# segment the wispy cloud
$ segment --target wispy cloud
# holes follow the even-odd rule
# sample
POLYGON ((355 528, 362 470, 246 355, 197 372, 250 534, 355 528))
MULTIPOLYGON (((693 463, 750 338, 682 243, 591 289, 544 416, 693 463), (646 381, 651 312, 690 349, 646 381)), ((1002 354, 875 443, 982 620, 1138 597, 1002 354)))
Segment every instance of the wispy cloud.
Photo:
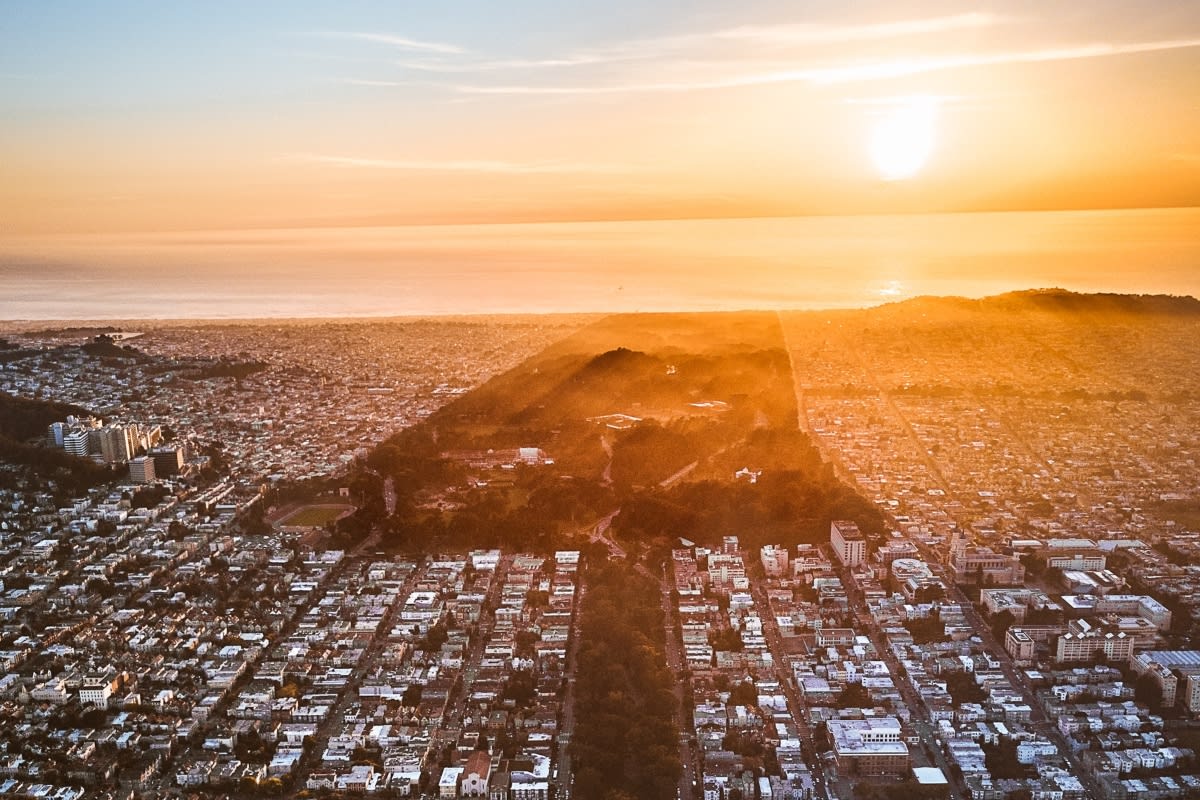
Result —
POLYGON ((346 168, 409 171, 465 172, 508 174, 607 173, 626 173, 639 171, 639 168, 632 165, 558 161, 528 162, 501 160, 380 159, 306 153, 284 155, 284 160, 297 161, 346 168))
POLYGON ((1098 43, 1036 50, 878 61, 832 66, 798 66, 791 69, 757 72, 746 71, 698 80, 641 82, 589 85, 458 85, 453 88, 460 93, 490 95, 575 95, 698 91, 797 82, 824 85, 882 80, 941 71, 976 67, 1089 59, 1200 47, 1200 38, 1128 43, 1098 43))
POLYGON ((779 24, 760 26, 741 26, 709 33, 677 38, 683 41, 731 40, 784 45, 809 45, 881 40, 927 34, 932 34, 990 27, 1002 21, 997 15, 977 12, 938 17, 870 24, 850 25, 779 24))
POLYGON ((676 57, 685 52, 705 52, 723 44, 752 45, 777 48, 834 44, 861 41, 883 40, 910 36, 951 32, 993 26, 1002 20, 996 15, 978 12, 875 24, 841 25, 824 25, 785 23, 770 25, 747 25, 709 31, 627 40, 579 50, 565 55, 541 58, 483 59, 470 61, 456 60, 404 60, 396 62, 396 66, 417 71, 459 73, 588 66, 676 57))
MULTIPOLYGON (((999 16, 983 13, 966 13, 954 15, 871 24, 829 25, 786 23, 763 25, 745 25, 715 30, 630 40, 583 50, 567 58, 574 63, 645 59, 675 55, 682 51, 710 52, 713 47, 726 43, 780 48, 837 44, 859 41, 877 41, 926 34, 942 33, 994 26, 1003 20, 999 16)), ((544 64, 551 67, 554 61, 548 60, 544 64)))
POLYGON ((419 85, 412 82, 406 81, 396 81, 368 79, 346 78, 339 82, 349 85, 372 87, 402 87, 419 85))
POLYGON ((420 40, 398 35, 385 33, 328 31, 312 34, 317 36, 355 40, 389 45, 402 49, 413 51, 450 55, 465 54, 467 49, 453 44, 420 40))
POLYGON ((1200 38, 1121 43, 1095 43, 1026 51, 1014 51, 989 54, 977 54, 879 62, 803 71, 800 78, 818 83, 838 83, 891 78, 962 68, 1027 63, 1036 63, 1107 57, 1200 47, 1200 38))
POLYGON ((393 62, 395 66, 417 71, 444 73, 485 73, 490 71, 532 69, 597 65, 634 59, 638 56, 631 55, 623 57, 581 53, 574 55, 557 58, 531 59, 501 59, 466 61, 426 61, 400 60, 393 62))
MULTIPOLYGON (((420 40, 388 33, 358 32, 327 32, 321 35, 387 44, 412 52, 411 56, 390 63, 404 71, 462 76, 459 83, 425 83, 463 95, 508 95, 555 96, 693 92, 800 82, 816 86, 877 81, 951 70, 1099 58, 1199 47, 1200 37, 1151 41, 1083 43, 1036 49, 964 53, 838 63, 826 46, 927 36, 942 36, 1009 23, 1011 19, 982 11, 868 24, 796 24, 742 25, 722 29, 618 41, 549 57, 486 58, 453 44, 420 40), (636 61, 635 81, 605 68, 636 61), (495 73, 529 71, 519 82, 500 83, 495 73)), ((388 87, 413 86, 414 82, 385 79, 348 79, 346 83, 363 86, 388 87)))

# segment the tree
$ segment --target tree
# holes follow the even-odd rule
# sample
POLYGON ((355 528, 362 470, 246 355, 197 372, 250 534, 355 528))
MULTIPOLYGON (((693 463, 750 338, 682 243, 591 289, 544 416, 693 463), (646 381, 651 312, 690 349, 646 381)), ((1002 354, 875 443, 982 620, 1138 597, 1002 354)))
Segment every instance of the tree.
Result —
POLYGON ((997 640, 1003 642, 1008 629, 1016 622, 1015 616, 1009 610, 1004 610, 992 616, 991 621, 991 629, 994 636, 997 640))
POLYGON ((985 756, 985 765, 993 777, 997 779, 1023 779, 1031 776, 1034 770, 1030 767, 1020 763, 1017 758, 1017 742, 1012 739, 1004 738, 994 745, 982 745, 985 756))
POLYGON ((905 622, 906 629, 911 633, 915 644, 920 645, 935 642, 946 641, 948 637, 945 631, 945 627, 940 617, 940 611, 936 608, 928 616, 911 618, 905 622))
POLYGON ((518 708, 525 708, 531 705, 537 694, 537 682, 533 673, 527 670, 519 670, 510 673, 504 684, 501 695, 501 699, 509 699, 514 701, 518 708))
POLYGON ((1162 710, 1162 691, 1157 681, 1149 673, 1139 675, 1134 684, 1134 698, 1137 702, 1145 704, 1154 714, 1162 710))
POLYGON ((977 703, 986 699, 986 693, 975 680, 973 674, 964 671, 960 672, 953 672, 946 676, 947 690, 951 696, 956 706, 965 703, 977 703))
POLYGON ((714 650, 734 652, 741 652, 744 648, 744 643, 739 632, 731 628, 722 628, 715 630, 710 630, 708 635, 709 643, 714 650))
POLYGON ((89 593, 93 593, 105 599, 112 597, 115 592, 113 585, 105 578, 95 576, 87 579, 84 584, 84 590, 89 593))
POLYGON ((445 625, 440 622, 430 627, 426 634, 422 649, 432 652, 440 649, 445 644, 448 639, 448 632, 445 625))
POLYGON ((79 719, 79 726, 92 729, 103 727, 107 721, 107 717, 103 709, 95 707, 91 707, 82 714, 79 719))
POLYGON ((671 673, 665 666, 665 635, 659 583, 620 562, 590 566, 588 573, 589 590, 581 607, 581 634, 576 683, 576 730, 572 745, 572 757, 578 769, 574 794, 578 800, 604 800, 610 790, 623 791, 642 800, 672 800, 682 768, 678 758, 678 732, 674 719, 676 705, 671 673))
POLYGON ((867 708, 871 707, 872 703, 866 689, 859 683, 848 683, 839 696, 837 703, 837 708, 867 708))
POLYGON ((921 587, 917 590, 914 599, 917 604, 923 604, 937 602, 945 599, 945 588, 940 584, 930 584, 921 587))
POLYGON ((748 681, 744 681, 735 685, 731 690, 728 705, 754 706, 758 704, 758 692, 753 682, 748 681))

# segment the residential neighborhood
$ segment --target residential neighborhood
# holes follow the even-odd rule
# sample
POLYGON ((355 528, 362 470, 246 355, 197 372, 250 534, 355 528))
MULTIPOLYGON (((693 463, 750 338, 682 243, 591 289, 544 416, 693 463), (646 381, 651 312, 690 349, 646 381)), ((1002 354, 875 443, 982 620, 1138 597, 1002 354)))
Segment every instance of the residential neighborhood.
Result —
MULTIPOLYGON (((762 530, 732 525, 717 536, 660 535, 654 545, 630 539, 621 514, 647 514, 636 487, 605 515, 578 501, 588 487, 558 464, 563 442, 588 440, 600 459, 593 496, 609 502, 616 437, 658 436, 655 416, 710 430, 736 412, 725 400, 690 401, 678 412, 631 403, 572 421, 575 440, 525 428, 503 446, 478 446, 468 437, 443 445, 433 424, 426 455, 448 479, 430 490, 407 488, 409 522, 424 514, 433 534, 487 536, 455 521, 484 507, 515 531, 535 518, 499 515, 534 493, 573 527, 528 538, 541 546, 428 547, 367 527, 351 537, 341 524, 369 501, 392 517, 402 469, 382 476, 368 457, 371 445, 444 407, 498 370, 571 330, 568 320, 415 326, 375 340, 356 326, 164 328, 147 332, 31 332, 0 369, 0 389, 71 409, 22 446, 108 471, 79 488, 68 473, 4 464, 0 505, 0 798, 414 797, 571 800, 583 771, 596 792, 596 709, 627 722, 641 719, 628 694, 594 695, 595 680, 580 681, 580 650, 591 654, 580 617, 595 577, 614 563, 653 586, 654 630, 635 640, 671 677, 669 759, 654 751, 679 800, 866 800, 883 797, 989 800, 1172 800, 1200 796, 1200 536, 1190 509, 1196 497, 1193 387, 1167 367, 1195 349, 1193 339, 1111 343, 1162 357, 1133 359, 1129 378, 1072 341, 1069 329, 1052 341, 1060 364, 1016 382, 1011 343, 990 343, 993 364, 939 361, 940 331, 908 331, 905 360, 893 361, 895 343, 869 328, 851 333, 819 319, 779 318, 794 369, 795 423, 873 513, 818 521, 816 538, 771 541, 762 530)), ((722 478, 739 492, 769 491, 776 476, 760 463, 737 463, 722 478)), ((664 463, 660 490, 715 466, 664 463)), ((613 364, 640 357, 616 349, 585 367, 606 381, 613 364)), ((677 364, 645 366, 653 380, 678 380, 677 364)), ((620 602, 619 573, 606 571, 606 603, 620 602)), ((465 426, 488 427, 485 415, 462 413, 465 426)), ((408 465, 396 438, 388 464, 408 465)))

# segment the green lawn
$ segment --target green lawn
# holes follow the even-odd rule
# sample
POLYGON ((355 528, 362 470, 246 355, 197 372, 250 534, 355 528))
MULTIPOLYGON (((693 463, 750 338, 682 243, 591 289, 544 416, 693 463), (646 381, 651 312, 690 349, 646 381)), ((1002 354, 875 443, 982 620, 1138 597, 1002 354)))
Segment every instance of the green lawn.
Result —
POLYGON ((353 507, 348 505, 339 505, 337 506, 306 506, 294 512, 279 522, 280 525, 289 526, 322 526, 337 519, 344 513, 353 507))

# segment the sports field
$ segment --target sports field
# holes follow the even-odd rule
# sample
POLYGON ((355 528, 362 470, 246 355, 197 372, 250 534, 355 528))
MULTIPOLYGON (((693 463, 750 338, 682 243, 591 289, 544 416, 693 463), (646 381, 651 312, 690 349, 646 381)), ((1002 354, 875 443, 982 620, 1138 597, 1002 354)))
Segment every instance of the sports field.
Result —
POLYGON ((300 508, 278 521, 278 525, 288 527, 319 527, 335 520, 354 508, 349 505, 311 505, 300 508))

